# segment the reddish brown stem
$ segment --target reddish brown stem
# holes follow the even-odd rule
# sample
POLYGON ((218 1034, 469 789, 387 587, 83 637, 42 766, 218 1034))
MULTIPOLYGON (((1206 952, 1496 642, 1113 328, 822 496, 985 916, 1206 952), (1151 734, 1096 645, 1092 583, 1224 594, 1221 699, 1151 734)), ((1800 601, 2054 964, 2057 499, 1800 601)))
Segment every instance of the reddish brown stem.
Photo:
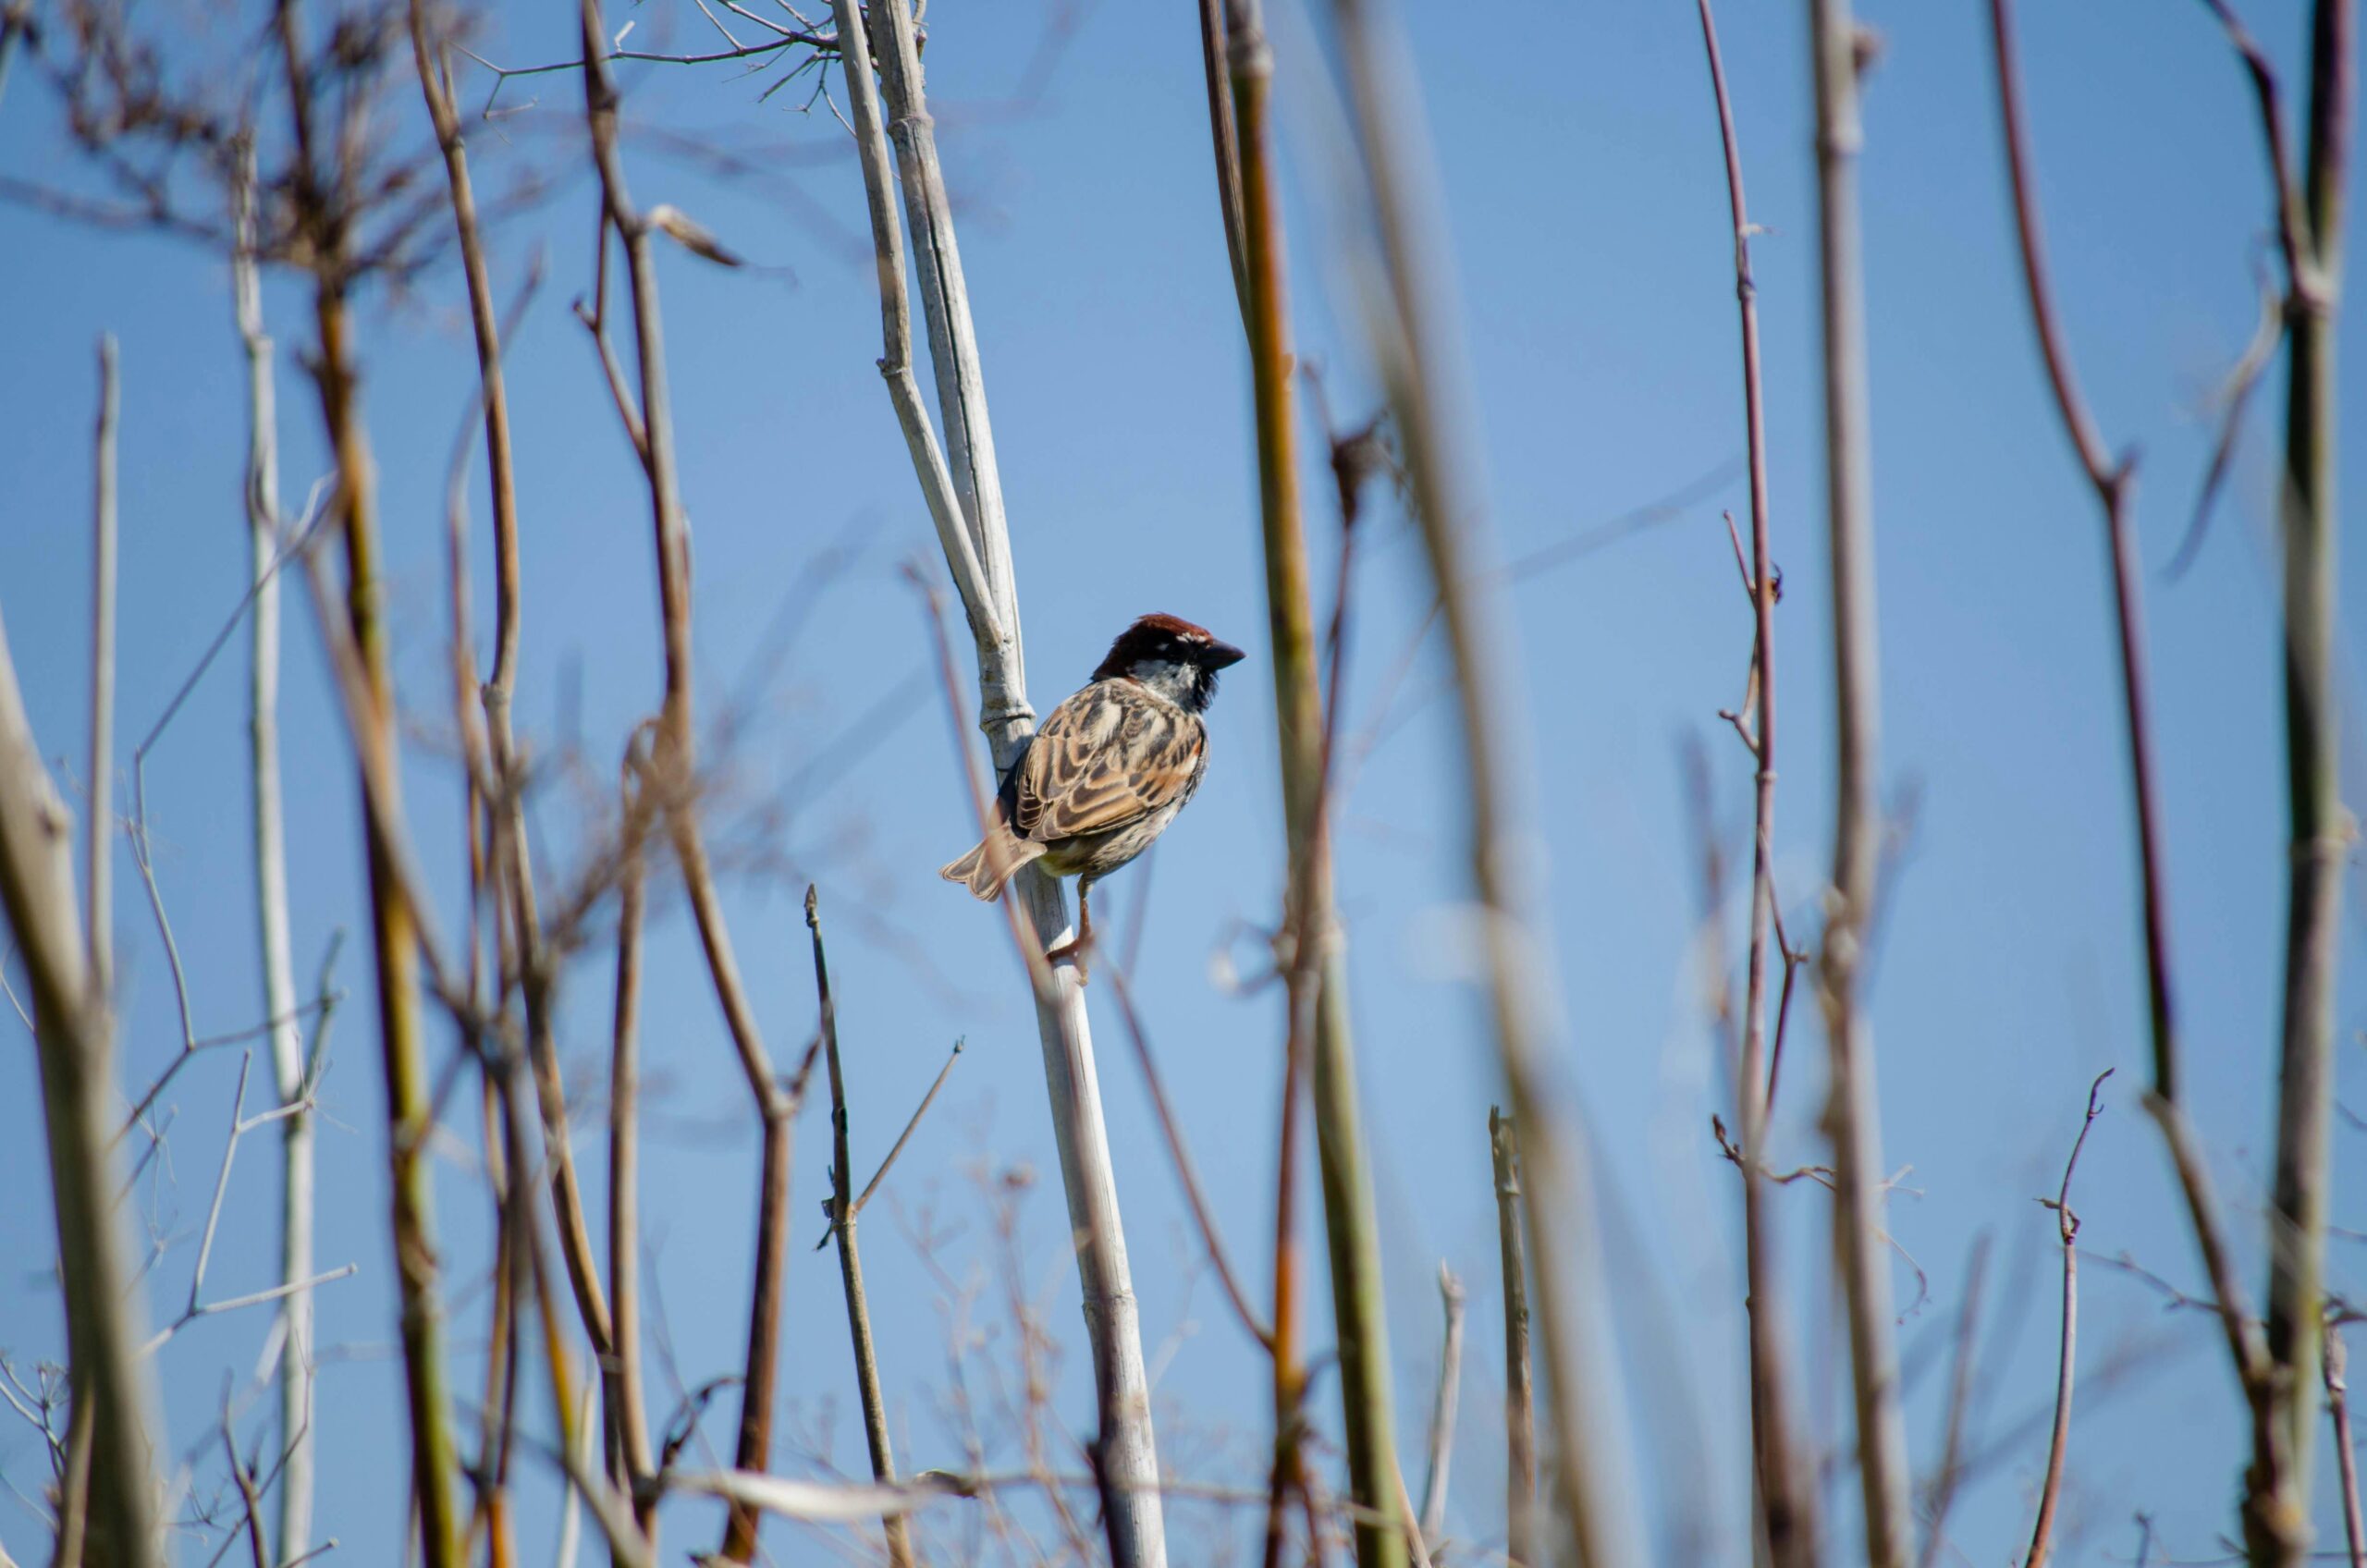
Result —
MULTIPOLYGON (((1710 0, 1699 0, 1699 12, 1719 121, 1728 189, 1740 331, 1751 518, 1751 559, 1744 574, 1755 618, 1752 686, 1756 718, 1746 737, 1755 767, 1752 891, 1742 1044, 1736 1069, 1736 1109, 1745 1157, 1742 1166, 1748 1326, 1753 1443, 1761 1519, 1773 1568, 1806 1568, 1816 1560, 1815 1480, 1797 1442, 1787 1372, 1789 1349, 1775 1288, 1774 1246, 1760 1171, 1772 1074, 1767 1065, 1769 946, 1775 902, 1772 859, 1777 715, 1774 672, 1774 577, 1772 560, 1759 321, 1749 245, 1750 227, 1736 130, 1710 0)), ((1784 989, 1788 998, 1791 967, 1786 963, 1784 989)))

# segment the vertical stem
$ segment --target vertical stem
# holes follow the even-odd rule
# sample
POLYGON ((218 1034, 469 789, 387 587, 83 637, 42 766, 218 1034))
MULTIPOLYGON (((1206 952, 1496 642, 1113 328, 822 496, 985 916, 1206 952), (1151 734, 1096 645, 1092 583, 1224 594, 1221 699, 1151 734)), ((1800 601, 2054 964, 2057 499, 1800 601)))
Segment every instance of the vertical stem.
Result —
POLYGON ((1226 45, 1225 0, 1198 0, 1200 36, 1220 205, 1231 266, 1245 334, 1256 330, 1251 315, 1251 288, 1243 233, 1245 222, 1241 187, 1240 153, 1226 45))
POLYGON ((1425 1538, 1435 1537, 1443 1530, 1448 1484, 1458 1407, 1465 1317, 1465 1292, 1460 1282, 1443 1262, 1438 1277, 1445 1322, 1441 1355, 1441 1368, 1434 1399, 1428 1447, 1429 1460, 1418 1528, 1425 1538))
POLYGON ((1517 1130, 1514 1120, 1491 1107, 1489 1124, 1494 1190, 1497 1201, 1504 1317, 1506 1447, 1507 1451, 1507 1556, 1522 1568, 1542 1568, 1536 1535, 1536 1461, 1527 1260, 1520 1202, 1522 1193, 1517 1130))
MULTIPOLYGON (((879 0, 886 32, 875 51, 856 0, 833 0, 842 59, 878 59, 880 93, 858 68, 847 76, 878 270, 885 345, 882 370, 977 645, 980 717, 998 770, 1008 768, 1033 734, 1033 710, 1027 705, 1015 583, 966 288, 926 101, 912 13, 905 0, 879 0), (917 268, 927 337, 949 434, 941 455, 911 374, 907 283, 886 153, 891 135, 917 268), (969 487, 955 506, 956 475, 969 487)), ((1077 1238, 1080 1292, 1094 1361, 1101 1427, 1096 1458, 1105 1495, 1116 1502, 1106 1521, 1116 1568, 1164 1568, 1166 1558, 1159 1467, 1139 1327, 1083 993, 1073 964, 1043 970, 1040 959, 1030 964, 1050 1107, 1073 1233, 1077 1238)), ((1040 950, 1061 941, 1071 925, 1061 884, 1029 868, 1012 885, 1040 950)))
POLYGON ((1490 553, 1465 454, 1439 410, 1452 308, 1429 263, 1406 147, 1420 121, 1418 83, 1385 43, 1370 0, 1334 0, 1333 12, 1387 288, 1370 311, 1372 337, 1408 459, 1416 516, 1437 591, 1458 697, 1459 758, 1467 797, 1466 850, 1498 1053, 1513 1113, 1521 1132, 1555 1442, 1551 1450, 1574 1559, 1590 1568, 1605 1568, 1635 1558, 1625 1487, 1616 1479, 1624 1420, 1610 1362, 1596 1344, 1600 1265, 1589 1164, 1582 1127, 1561 1111, 1551 1074, 1554 986, 1539 961, 1545 944, 1521 876, 1533 843, 1517 806, 1508 712, 1517 685, 1497 647, 1507 628, 1503 605, 1481 602, 1474 563, 1490 553))
POLYGON ((2067 1464, 2075 1391, 2078 1317, 2077 1242, 2080 1221, 2067 1200, 2074 1174, 2088 1135, 2101 1111, 2100 1088, 2113 1070, 2107 1069, 2091 1083, 2083 1122, 2067 1162, 2057 1198, 2045 1206, 2055 1214, 2062 1256, 2061 1302, 2057 1378, 2048 1460, 2031 1539, 2022 1568, 2044 1568, 2052 1550, 2053 1530, 2067 1464))
POLYGON ((509 1057, 497 1055, 480 1088, 485 1167, 496 1227, 491 1299, 488 1313, 482 1425, 474 1481, 475 1503, 463 1546, 463 1558, 472 1557, 475 1538, 481 1527, 487 1539, 487 1561, 495 1568, 514 1562, 514 1527, 508 1488, 509 1462, 513 1448, 518 1376, 522 1360, 519 1312, 532 1284, 524 1251, 534 1208, 523 1182, 531 1157, 511 1135, 517 1121, 509 1104, 516 1091, 509 1057))
POLYGON ((2058 1372, 2048 1459, 2030 1545, 2022 1568, 2042 1568, 2050 1561, 2054 1523, 2059 1500, 2067 1449, 2075 1380, 2078 1306, 2077 1280, 2077 1247, 2067 1238, 2062 1248, 2060 1336, 2058 1349, 2058 1372))
POLYGON ((1992 33, 1997 61, 2000 110, 2022 268, 2042 354, 2062 423, 2101 505, 2110 561, 2139 861, 2153 1076, 2149 1106, 2165 1136, 2250 1419, 2253 1454, 2244 1478, 2243 1524, 2255 1562, 2290 1562, 2302 1549, 2300 1515, 2287 1504, 2285 1446, 2275 1416, 2275 1377, 2262 1328, 2243 1298, 2205 1167, 2179 1100, 2178 1044, 2147 671, 2141 576, 2133 526, 2134 459, 2114 461, 2079 389, 2054 305, 2035 196, 2007 0, 1991 0, 1992 33))
POLYGON ((515 482, 499 325, 473 198, 472 183, 442 42, 430 36, 427 0, 410 0, 409 20, 416 69, 445 165, 478 359, 495 541, 496 630, 494 664, 482 695, 491 764, 498 876, 507 886, 528 1019, 528 1048, 542 1119, 551 1193, 564 1264, 595 1354, 606 1359, 613 1350, 610 1308, 601 1286, 572 1152, 555 1033, 556 977, 542 940, 510 713, 521 624, 520 551, 515 482))
POLYGON ((115 1193, 112 1019, 89 974, 88 929, 79 915, 74 883, 72 817, 54 790, 23 707, 20 687, 0 627, 0 898, 31 983, 70 1362, 75 1429, 89 1450, 87 1562, 94 1568, 150 1568, 164 1562, 153 1492, 153 1401, 141 1355, 141 1298, 131 1289, 115 1193))
POLYGON ((295 0, 277 0, 276 18, 297 159, 296 217, 313 251, 316 347, 314 376, 325 437, 337 474, 333 506, 347 557, 347 622, 361 668, 364 706, 352 714, 362 770, 382 776, 365 779, 362 789, 383 1064, 386 1086, 393 1242, 411 1439, 412 1475, 426 1568, 460 1568, 460 1519, 446 1378, 443 1316, 437 1298, 438 1256, 433 1225, 433 1170, 425 1142, 432 1109, 419 1008, 417 924, 403 886, 399 848, 387 836, 400 811, 398 733, 386 635, 381 617, 375 472, 360 406, 348 290, 352 279, 348 212, 337 204, 354 172, 344 165, 361 147, 358 120, 338 136, 339 167, 323 165, 311 70, 295 0))
POLYGON ((636 1525, 655 1548, 656 1500, 642 1498, 640 1487, 654 1469, 645 1414, 639 1316, 638 1011, 646 869, 646 815, 641 801, 636 758, 629 754, 624 769, 624 838, 620 875, 610 1086, 610 1135, 608 1170, 609 1269, 613 1370, 604 1408, 616 1431, 619 1471, 632 1499, 636 1525))
MULTIPOLYGON (((886 0, 879 9, 886 22, 886 38, 876 52, 890 111, 888 132, 894 144, 929 342, 950 469, 1002 626, 1012 631, 1012 660, 1017 663, 1017 599, 1009 535, 974 323, 926 95, 915 21, 908 0, 886 0)), ((1024 692, 1023 679, 1012 681, 1012 692, 1024 692)))
MULTIPOLYGON (((437 1300, 438 1255, 434 1234, 432 1162, 425 1140, 432 1113, 420 1011, 416 929, 396 862, 374 813, 365 813, 383 1065, 386 1081, 394 1247, 412 1440, 412 1463, 427 1568, 459 1568, 460 1513, 454 1446, 448 1424, 442 1309, 437 1300)), ((325 275, 315 291, 319 352, 316 377, 324 420, 338 473, 335 502, 348 557, 347 613, 368 686, 369 710, 360 717, 375 730, 374 748, 382 758, 393 758, 397 728, 386 639, 381 618, 374 469, 356 396, 349 307, 342 286, 325 275)), ((399 812, 399 771, 390 766, 378 784, 386 811, 399 812)))
POLYGON ((2336 1452, 2350 1568, 2367 1568, 2367 1515, 2362 1514, 2361 1488, 2347 1396, 2347 1357, 2338 1322, 2330 1318, 2325 1329, 2322 1374, 2336 1452))
POLYGON ((1735 1104, 1741 1133, 1748 1335, 1753 1441, 1760 1510, 1773 1568, 1797 1568, 1816 1562, 1816 1488, 1797 1442, 1788 1370, 1790 1346, 1776 1285, 1775 1246, 1761 1162, 1772 1075, 1767 1066, 1769 948, 1775 904, 1772 851, 1778 732, 1773 637, 1775 604, 1759 322, 1739 145, 1710 0, 1698 3, 1725 160, 1740 329, 1752 539, 1751 587, 1755 626, 1752 681, 1757 711, 1749 743, 1754 765, 1753 869, 1742 1047, 1736 1066, 1735 1104))
POLYGON ((1837 722, 1834 861, 1819 975, 1832 1062, 1826 1128, 1834 1146, 1835 1246, 1848 1318, 1866 1549, 1870 1568, 1905 1568, 1910 1550, 1907 1457, 1901 1411, 1884 1218, 1878 1091, 1859 969, 1878 882, 1882 830, 1879 793, 1879 695, 1870 444, 1856 161, 1863 139, 1858 112, 1858 32, 1847 0, 1810 0, 1811 37, 1817 110, 1826 454, 1837 722))
MULTIPOLYGON (((816 888, 809 885, 804 904, 811 937, 823 1043, 830 1089, 833 1144, 832 1175, 832 1231, 837 1240, 869 1458, 875 1480, 890 1485, 897 1478, 856 1236, 858 1211, 853 1200, 850 1158, 848 1118, 834 998, 829 985, 816 888)), ((907 1518, 893 1510, 881 1517, 890 1568, 912 1568, 914 1562, 907 1518)))
MULTIPOLYGON (((767 1469, 786 1274, 788 1210, 796 1095, 778 1083, 741 975, 698 821, 689 536, 675 458, 657 284, 647 221, 632 205, 618 145, 618 94, 607 65, 607 42, 599 0, 583 0, 579 14, 586 118, 603 206, 625 252, 635 333, 643 456, 652 509, 664 648, 664 700, 656 731, 651 769, 713 986, 763 1128, 755 1260, 735 1463, 742 1471, 767 1469)), ((732 1562, 754 1562, 762 1516, 754 1506, 732 1503, 719 1555, 732 1562)))
POLYGON ((2319 0, 2314 8, 2305 185, 2307 286, 2292 289, 2282 519, 2285 675, 2290 851, 2279 1100, 2266 1327, 2268 1351, 2281 1375, 2275 1384, 2276 1418, 2287 1459, 2279 1507, 2305 1543, 2316 1424, 2310 1390, 2320 1381, 2324 1257, 2331 1181, 2336 1003, 2342 874, 2353 829, 2340 797, 2339 728, 2341 699, 2336 681, 2337 533, 2336 321, 2340 296, 2347 178, 2356 69, 2354 0, 2319 0))
MULTIPOLYGON (((785 1292, 787 1212, 790 1194, 793 1107, 778 1095, 764 1111, 754 1283, 751 1304, 742 1393, 734 1463, 741 1471, 768 1470, 773 1395, 778 1378, 779 1328, 785 1292)), ((754 1508, 734 1502, 730 1510, 720 1556, 728 1562, 745 1563, 754 1562, 762 1516, 754 1508)))
MULTIPOLYGON (((1387 1333, 1380 1273, 1378 1228, 1364 1150, 1346 987, 1344 948, 1333 908, 1326 803, 1329 757, 1299 488, 1286 261, 1270 119, 1272 54, 1263 28, 1261 0, 1231 0, 1227 6, 1229 95, 1233 119, 1238 179, 1220 182, 1222 195, 1239 200, 1240 266, 1255 400, 1269 625, 1291 877, 1290 1046, 1286 1051, 1282 1165, 1278 1183, 1274 1382, 1279 1441, 1295 1429, 1304 1374, 1297 1363, 1294 1199, 1296 1102, 1305 1054, 1312 1045, 1314 1107, 1333 1290, 1352 1496, 1361 1508, 1356 1524, 1357 1560, 1366 1568, 1393 1568, 1405 1561, 1404 1535, 1387 1522, 1398 1506, 1387 1333)), ((1226 153, 1223 116, 1218 116, 1217 155, 1226 153)), ((1294 1439, 1277 1464, 1296 1466, 1294 1439)), ((1269 1519, 1269 1562, 1280 1537, 1269 1519)))
MULTIPOLYGON (((237 325, 246 365, 248 447, 243 490, 253 595, 249 704, 251 825, 265 1016, 270 1019, 275 1089, 283 1108, 304 1098, 306 1067, 293 986, 277 723, 281 596, 274 565, 280 545, 274 343, 265 331, 254 236, 255 162, 251 144, 242 150, 232 261, 237 325)), ((280 1562, 291 1561, 310 1550, 313 1491, 313 1295, 308 1291, 291 1292, 281 1307, 285 1327, 278 1381, 281 1467, 274 1538, 280 1562)), ((313 1276, 314 1127, 312 1111, 299 1109, 284 1118, 281 1128, 282 1194, 279 1265, 283 1285, 313 1276)))
POLYGON ((117 530, 117 456, 119 396, 117 341, 111 333, 101 337, 98 352, 101 390, 95 434, 91 718, 89 777, 91 817, 86 843, 87 939, 92 986, 101 1007, 111 1007, 113 973, 111 861, 115 827, 112 795, 116 655, 117 530))

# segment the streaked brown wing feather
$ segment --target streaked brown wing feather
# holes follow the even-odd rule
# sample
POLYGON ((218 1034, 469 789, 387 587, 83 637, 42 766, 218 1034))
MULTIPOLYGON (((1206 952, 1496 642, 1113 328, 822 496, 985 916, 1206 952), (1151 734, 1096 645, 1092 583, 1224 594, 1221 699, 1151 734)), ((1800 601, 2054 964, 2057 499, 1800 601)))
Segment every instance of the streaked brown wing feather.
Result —
POLYGON ((1015 789, 1013 826, 1021 837, 1043 843, 1115 829, 1158 811, 1181 796, 1192 784, 1205 742, 1205 731, 1197 717, 1151 697, 1131 680, 1112 680, 1089 684, 1059 705, 1041 727, 1021 764, 1015 789))

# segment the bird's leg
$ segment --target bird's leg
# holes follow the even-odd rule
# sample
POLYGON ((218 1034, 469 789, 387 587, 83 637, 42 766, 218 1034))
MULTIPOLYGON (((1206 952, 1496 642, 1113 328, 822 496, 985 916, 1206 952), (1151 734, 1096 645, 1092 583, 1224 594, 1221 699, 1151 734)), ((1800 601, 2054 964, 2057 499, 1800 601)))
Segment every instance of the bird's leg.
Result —
POLYGON ((1079 916, 1077 933, 1072 939, 1050 949, 1045 955, 1048 962, 1056 962, 1062 959, 1073 959, 1080 986, 1085 984, 1088 978, 1086 961, 1093 940, 1089 909, 1089 881, 1081 881, 1079 887, 1079 916))

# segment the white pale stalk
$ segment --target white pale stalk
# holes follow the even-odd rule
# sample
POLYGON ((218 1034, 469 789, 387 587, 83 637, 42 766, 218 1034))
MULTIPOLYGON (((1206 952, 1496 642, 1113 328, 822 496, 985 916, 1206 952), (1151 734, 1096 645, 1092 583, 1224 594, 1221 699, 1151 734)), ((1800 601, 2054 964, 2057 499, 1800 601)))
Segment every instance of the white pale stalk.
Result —
MULTIPOLYGON (((281 1281, 287 1286, 313 1277, 313 1129, 311 1113, 300 1107, 306 1093, 304 1055, 292 977, 277 730, 280 625, 278 584, 272 570, 279 546, 274 346, 264 326, 259 276, 253 254, 251 153, 239 188, 233 269, 238 327, 246 361, 250 436, 244 490, 254 595, 252 604, 250 727, 255 880, 265 1006, 276 1088, 282 1107, 299 1107, 282 1120, 281 1281)), ((309 1550, 313 1493, 312 1355, 313 1308, 310 1292, 294 1291, 286 1297, 279 1379, 282 1465, 276 1536, 279 1561, 288 1561, 309 1550)))
MULTIPOLYGON (((882 0, 874 12, 887 23, 878 55, 887 105, 860 67, 847 75, 879 268, 886 349, 881 365, 977 644, 981 715, 998 771, 1008 767, 1034 731, 1034 714, 1027 703, 1015 581, 975 337, 924 90, 911 10, 905 0, 882 0), (940 450, 913 381, 903 249, 888 174, 891 141, 911 237, 946 442, 940 450), (949 517, 948 484, 961 514, 949 517)), ((1060 965, 1036 1000, 1048 1088, 1078 1260, 1084 1310, 1100 1386, 1109 1397, 1102 1455, 1119 1508, 1109 1525, 1115 1568, 1165 1568, 1163 1515, 1136 1298, 1133 1292, 1085 1004, 1074 967, 1060 965)), ((1052 947, 1072 933, 1065 890, 1031 866, 1012 882, 1038 941, 1052 947)), ((841 58, 859 61, 872 56, 863 13, 853 0, 834 0, 841 58)))

